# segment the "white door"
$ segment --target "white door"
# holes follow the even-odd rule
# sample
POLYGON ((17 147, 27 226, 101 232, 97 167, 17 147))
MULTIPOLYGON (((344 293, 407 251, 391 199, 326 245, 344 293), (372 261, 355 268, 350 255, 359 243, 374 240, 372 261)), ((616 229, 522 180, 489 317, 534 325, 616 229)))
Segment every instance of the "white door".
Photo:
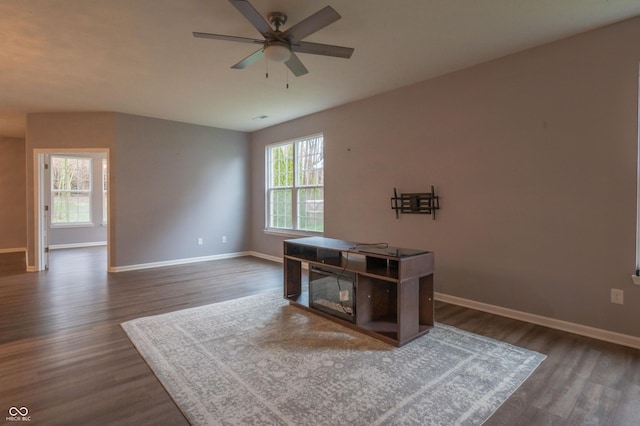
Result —
POLYGON ((43 230, 44 228, 43 237, 43 260, 44 262, 43 267, 44 271, 49 269, 49 233, 51 221, 51 179, 50 154, 44 154, 44 170, 43 177, 44 175, 43 190, 44 201, 43 218, 44 223, 43 230))
POLYGON ((50 200, 51 196, 50 183, 49 155, 44 153, 38 153, 36 165, 37 169, 36 176, 37 181, 36 188, 37 192, 36 199, 37 206, 36 207, 37 216, 36 221, 37 226, 36 251, 36 258, 35 267, 37 271, 49 270, 49 245, 48 240, 50 217, 50 200))

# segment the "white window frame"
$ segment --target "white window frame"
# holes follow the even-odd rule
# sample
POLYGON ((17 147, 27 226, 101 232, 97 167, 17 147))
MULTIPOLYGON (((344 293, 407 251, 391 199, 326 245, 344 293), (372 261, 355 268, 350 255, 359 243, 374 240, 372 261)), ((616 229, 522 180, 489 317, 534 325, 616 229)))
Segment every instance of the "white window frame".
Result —
MULTIPOLYGON (((322 138, 323 147, 322 152, 323 162, 324 160, 324 135, 321 133, 311 135, 277 143, 267 145, 265 148, 265 232, 277 234, 306 235, 322 235, 324 231, 324 201, 323 199, 322 230, 317 231, 300 229, 299 221, 298 194, 299 190, 306 189, 314 189, 321 188, 324 192, 324 177, 321 185, 303 185, 299 184, 298 156, 298 147, 300 143, 313 139, 322 138), (293 185, 275 187, 271 187, 272 175, 271 153, 273 148, 279 147, 285 145, 292 145, 293 149, 293 185), (291 192, 291 227, 282 227, 272 226, 271 207, 271 192, 276 189, 289 189, 291 192)), ((324 166, 322 173, 324 176, 324 166)))
POLYGON ((60 155, 50 155, 51 181, 50 185, 51 197, 51 204, 50 225, 53 227, 73 227, 93 225, 92 216, 93 204, 93 161, 91 157, 60 155), (60 158, 85 161, 89 161, 89 189, 64 190, 54 189, 53 164, 55 158, 60 158), (60 192, 79 193, 83 193, 88 194, 89 202, 89 217, 88 221, 78 221, 58 222, 54 221, 55 215, 55 193, 62 193, 60 192))

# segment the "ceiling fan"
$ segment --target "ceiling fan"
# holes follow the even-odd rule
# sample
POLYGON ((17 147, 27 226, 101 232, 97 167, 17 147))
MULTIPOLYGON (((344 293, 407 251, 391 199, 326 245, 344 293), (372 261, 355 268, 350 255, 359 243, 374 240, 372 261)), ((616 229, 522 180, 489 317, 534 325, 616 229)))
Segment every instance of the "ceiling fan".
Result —
POLYGON ((279 29, 287 22, 287 14, 280 12, 270 12, 267 18, 268 22, 247 0, 229 0, 258 31, 264 38, 263 40, 232 36, 197 32, 193 32, 194 37, 240 42, 261 45, 260 49, 235 64, 230 68, 237 69, 243 69, 265 56, 269 59, 278 62, 283 62, 296 77, 309 73, 295 53, 303 53, 345 58, 350 58, 354 51, 353 48, 301 41, 306 37, 342 18, 332 7, 328 6, 313 14, 285 31, 279 29))

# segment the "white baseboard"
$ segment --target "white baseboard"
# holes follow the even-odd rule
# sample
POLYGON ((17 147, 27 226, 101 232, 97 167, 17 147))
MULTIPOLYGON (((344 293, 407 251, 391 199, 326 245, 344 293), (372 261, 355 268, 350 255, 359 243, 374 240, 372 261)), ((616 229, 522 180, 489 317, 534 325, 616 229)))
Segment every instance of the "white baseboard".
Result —
POLYGON ((21 247, 17 248, 10 248, 0 249, 0 254, 9 253, 26 252, 26 248, 24 247, 21 247))
POLYGON ((274 256, 261 253, 253 251, 247 253, 251 256, 271 261, 279 263, 283 263, 283 258, 280 256, 274 256))
POLYGON ((538 325, 604 341, 634 348, 640 350, 640 337, 632 336, 579 324, 533 314, 484 303, 436 292, 435 295, 436 300, 481 311, 538 325))
POLYGON ((0 254, 20 253, 24 253, 25 255, 25 262, 24 266, 26 271, 29 271, 29 267, 27 263, 27 257, 26 253, 27 249, 24 247, 19 247, 17 248, 10 248, 0 249, 0 254))
MULTIPOLYGON (((267 260, 268 260, 279 263, 283 263, 283 259, 282 257, 272 256, 257 252, 250 252, 250 254, 249 255, 267 260)), ((301 262, 302 265, 302 269, 307 270, 309 269, 309 264, 306 262, 301 262)))
POLYGON ((250 255, 250 252, 237 252, 235 253, 230 253, 190 258, 172 260, 168 261, 154 262, 150 263, 130 265, 111 267, 107 268, 109 272, 121 272, 162 267, 172 266, 216 260, 232 258, 246 256, 250 255))
POLYGON ((98 241, 96 242, 75 243, 65 244, 50 245, 49 248, 51 250, 64 249, 77 248, 81 248, 101 246, 105 246, 107 245, 107 241, 98 241))

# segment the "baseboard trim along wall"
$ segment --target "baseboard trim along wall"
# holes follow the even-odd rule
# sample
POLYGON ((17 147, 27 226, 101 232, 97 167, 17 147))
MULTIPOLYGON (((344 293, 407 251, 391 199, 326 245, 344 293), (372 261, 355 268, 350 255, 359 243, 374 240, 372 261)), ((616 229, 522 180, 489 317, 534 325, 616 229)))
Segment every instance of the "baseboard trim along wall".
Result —
MULTIPOLYGON (((282 257, 273 256, 260 253, 256 252, 250 252, 250 256, 256 257, 275 262, 279 263, 283 263, 283 261, 282 257)), ((310 269, 307 262, 301 262, 302 269, 306 270, 310 269)))
POLYGON ((640 338, 610 331, 542 316, 510 309, 449 295, 436 292, 434 296, 436 300, 497 315, 551 328, 599 340, 617 344, 637 349, 640 349, 640 338))
POLYGON ((172 266, 216 260, 247 256, 252 254, 249 252, 237 252, 235 253, 228 253, 216 255, 179 259, 141 264, 140 264, 111 267, 107 268, 109 272, 121 272, 154 268, 172 266))
POLYGON ((0 249, 0 254, 9 253, 15 253, 22 252, 26 252, 26 248, 24 247, 21 247, 17 248, 8 248, 0 249))
POLYGON ((279 263, 283 263, 283 261, 282 257, 273 256, 257 252, 249 252, 249 255, 263 259, 279 263))
POLYGON ((66 244, 61 244, 51 245, 48 247, 52 250, 63 249, 77 248, 81 248, 101 246, 105 246, 107 245, 107 241, 99 241, 95 242, 74 243, 66 244))
POLYGON ((23 268, 28 271, 27 259, 27 255, 26 248, 22 247, 16 248, 8 248, 0 249, 0 269, 6 270, 11 269, 23 268))

